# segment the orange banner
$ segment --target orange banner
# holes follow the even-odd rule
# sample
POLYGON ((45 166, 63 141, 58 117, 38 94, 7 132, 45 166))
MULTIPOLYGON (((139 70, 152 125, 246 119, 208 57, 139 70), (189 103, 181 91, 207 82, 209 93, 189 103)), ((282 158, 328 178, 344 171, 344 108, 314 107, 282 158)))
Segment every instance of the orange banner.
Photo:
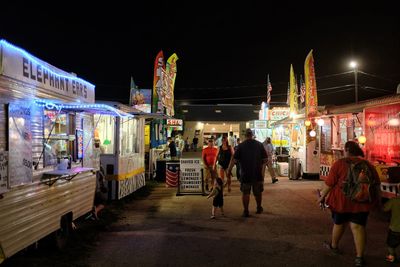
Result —
POLYGON ((155 60, 154 67, 153 93, 152 100, 152 112, 155 113, 164 113, 164 107, 162 101, 164 97, 164 89, 163 85, 164 81, 163 76, 165 72, 165 68, 163 52, 161 50, 157 55, 155 60))

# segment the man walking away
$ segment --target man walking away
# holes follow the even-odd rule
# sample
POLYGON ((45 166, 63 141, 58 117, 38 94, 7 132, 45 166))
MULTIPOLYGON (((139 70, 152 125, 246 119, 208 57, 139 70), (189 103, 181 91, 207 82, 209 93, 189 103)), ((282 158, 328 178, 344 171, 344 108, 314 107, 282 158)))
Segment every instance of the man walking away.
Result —
POLYGON ((251 129, 247 129, 245 134, 246 140, 239 145, 228 168, 228 172, 230 176, 234 164, 239 162, 241 167, 241 182, 240 189, 242 193, 242 201, 244 210, 243 213, 243 217, 249 217, 249 209, 248 209, 250 198, 250 192, 252 191, 256 201, 257 207, 256 213, 259 214, 263 212, 262 203, 262 196, 264 180, 265 168, 267 161, 267 155, 262 143, 254 139, 251 129))
POLYGON ((272 182, 273 183, 279 182, 278 181, 278 179, 276 177, 276 175, 272 165, 272 161, 274 153, 274 148, 271 142, 271 138, 269 137, 267 137, 263 143, 263 145, 266 151, 268 158, 267 164, 268 170, 271 176, 272 182))

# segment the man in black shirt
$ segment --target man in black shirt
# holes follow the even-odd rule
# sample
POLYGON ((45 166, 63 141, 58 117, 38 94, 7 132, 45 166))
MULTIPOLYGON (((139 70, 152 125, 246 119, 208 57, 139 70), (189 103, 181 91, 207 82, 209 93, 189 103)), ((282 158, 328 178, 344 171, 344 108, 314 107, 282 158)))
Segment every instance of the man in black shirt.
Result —
POLYGON ((175 158, 177 156, 177 152, 176 145, 173 139, 171 138, 169 138, 170 143, 169 143, 170 155, 171 158, 175 158))
POLYGON ((242 201, 244 209, 243 216, 245 217, 249 217, 249 211, 248 209, 251 189, 256 200, 257 205, 257 209, 256 213, 259 214, 263 212, 262 203, 262 196, 264 180, 265 169, 267 162, 267 155, 262 143, 254 139, 253 138, 253 133, 251 129, 246 129, 246 140, 239 144, 232 160, 228 168, 228 174, 231 175, 231 171, 235 163, 239 162, 241 167, 241 184, 240 188, 242 193, 242 201))
POLYGON ((194 136, 193 141, 192 139, 193 145, 193 149, 195 153, 197 150, 198 140, 197 136, 194 136))

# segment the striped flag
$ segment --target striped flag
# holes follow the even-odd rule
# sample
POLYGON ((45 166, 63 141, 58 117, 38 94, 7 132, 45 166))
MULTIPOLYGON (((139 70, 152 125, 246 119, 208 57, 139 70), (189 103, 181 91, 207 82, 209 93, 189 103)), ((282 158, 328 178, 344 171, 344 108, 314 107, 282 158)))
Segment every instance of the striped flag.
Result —
POLYGON ((269 73, 267 76, 267 104, 269 108, 270 104, 271 98, 272 86, 269 79, 269 73))
POLYGON ((178 186, 179 168, 179 163, 170 163, 166 164, 166 185, 170 187, 176 187, 178 186))
POLYGON ((300 76, 300 102, 303 103, 305 102, 305 96, 306 92, 305 87, 305 82, 304 84, 301 74, 300 76))

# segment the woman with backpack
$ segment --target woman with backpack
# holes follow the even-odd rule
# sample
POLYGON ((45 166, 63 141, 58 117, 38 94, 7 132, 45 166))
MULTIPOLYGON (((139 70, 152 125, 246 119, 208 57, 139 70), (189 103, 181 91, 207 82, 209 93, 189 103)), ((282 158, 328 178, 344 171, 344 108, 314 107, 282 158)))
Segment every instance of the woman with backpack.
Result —
POLYGON ((372 208, 380 203, 380 179, 375 169, 368 161, 363 159, 364 153, 356 142, 352 141, 348 141, 345 145, 344 158, 337 160, 331 167, 328 177, 325 181, 325 185, 317 204, 327 204, 332 212, 333 225, 331 241, 323 243, 330 251, 336 254, 340 254, 338 246, 348 224, 353 235, 356 252, 355 266, 364 266, 364 260, 363 256, 366 244, 366 234, 365 229, 369 213, 372 208))

